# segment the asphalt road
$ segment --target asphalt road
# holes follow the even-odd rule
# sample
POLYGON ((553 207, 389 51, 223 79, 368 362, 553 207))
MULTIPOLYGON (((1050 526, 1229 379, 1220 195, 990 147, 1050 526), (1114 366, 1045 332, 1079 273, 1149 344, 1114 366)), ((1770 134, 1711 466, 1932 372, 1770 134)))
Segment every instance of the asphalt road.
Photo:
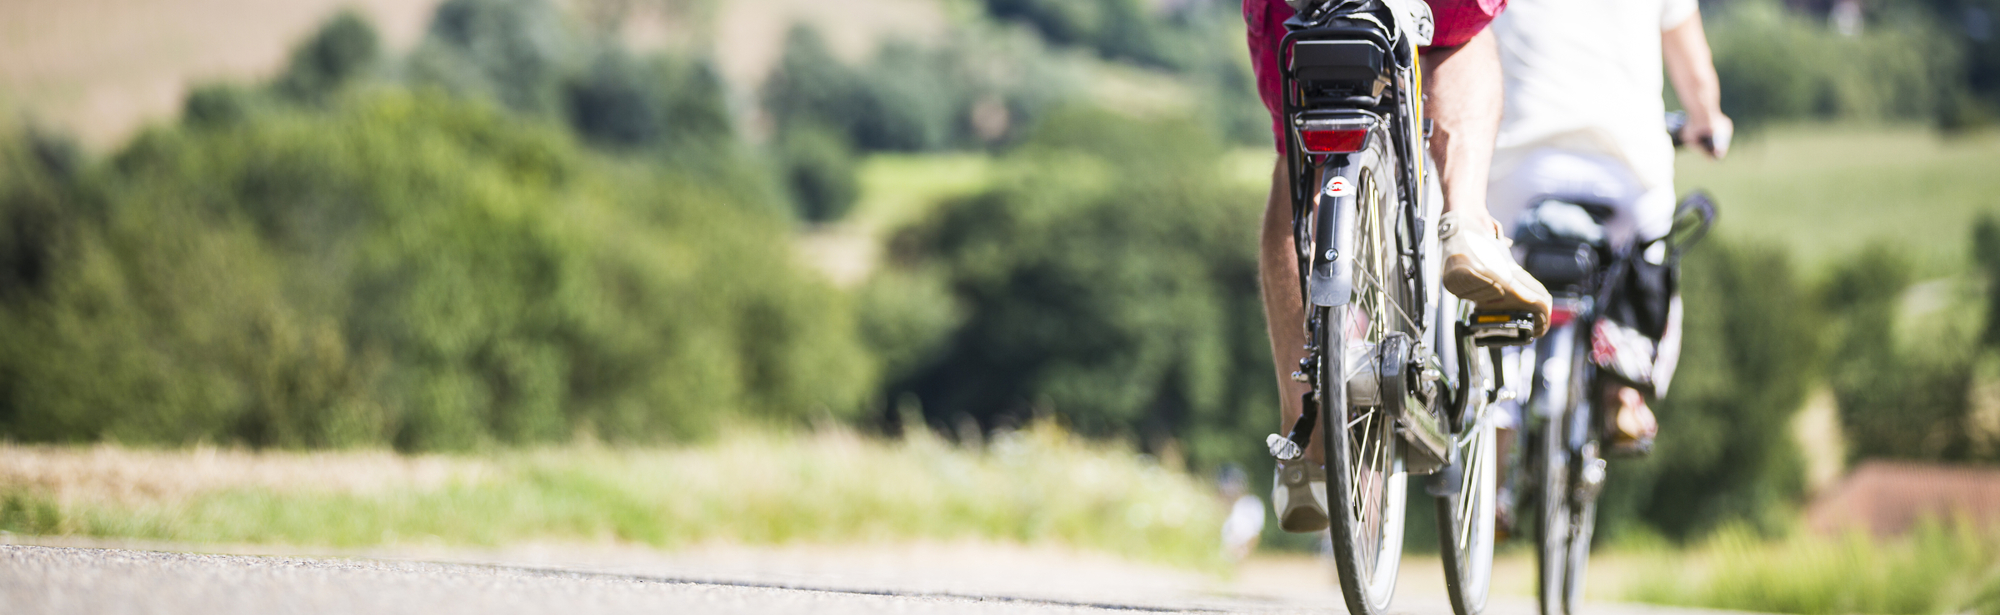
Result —
MULTIPOLYGON (((204 554, 127 549, 0 545, 0 612, 10 615, 160 613, 243 614, 317 613, 508 614, 731 613, 987 613, 1032 614, 1123 612, 1262 613, 1344 613, 1335 591, 1324 582, 1278 581, 1290 573, 1249 567, 1229 582, 1184 572, 1133 569, 1080 554, 1073 557, 945 550, 918 554, 825 552, 776 558, 728 552, 705 552, 679 559, 596 552, 551 557, 548 553, 484 554, 471 559, 506 560, 514 563, 449 563, 375 557, 300 557, 204 554), (1262 585, 1243 580, 1251 574, 1275 583, 1262 585)), ((1421 581, 1399 593, 1397 612, 1450 614, 1443 600, 1421 581)), ((1592 615, 1673 615, 1699 612, 1624 605, 1593 605, 1592 615)), ((1534 611, 1531 599, 1497 595, 1488 612, 1497 615, 1525 615, 1534 611)))

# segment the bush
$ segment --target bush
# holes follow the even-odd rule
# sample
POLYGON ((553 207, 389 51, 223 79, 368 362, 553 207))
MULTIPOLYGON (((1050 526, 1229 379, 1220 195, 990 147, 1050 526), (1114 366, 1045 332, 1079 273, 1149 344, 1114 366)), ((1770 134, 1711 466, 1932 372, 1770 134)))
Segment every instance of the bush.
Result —
POLYGON ((509 117, 481 104, 384 88, 341 96, 326 110, 274 109, 225 128, 159 129, 144 135, 86 181, 70 185, 51 179, 12 147, 0 185, 11 211, 56 210, 70 230, 26 251, 49 254, 44 280, 0 301, 0 434, 33 441, 238 442, 261 446, 335 446, 392 443, 404 449, 429 450, 590 437, 639 442, 701 437, 730 420, 787 423, 823 413, 844 416, 857 409, 873 375, 842 296, 797 269, 787 251, 771 249, 786 224, 721 184, 671 168, 621 169, 629 164, 580 151, 555 125, 509 117), (102 219, 84 217, 91 194, 103 194, 102 219))
POLYGON ((1109 59, 1124 60, 1161 68, 1179 68, 1185 66, 1183 32, 1139 0, 984 0, 988 11, 993 17, 1024 22, 1055 44, 1086 47, 1109 59))
POLYGON ((839 135, 823 128, 813 127, 798 127, 781 136, 780 148, 786 179, 798 213, 803 219, 813 222, 830 222, 842 218, 853 205, 859 192, 856 166, 853 153, 839 135))
POLYGON ((1690 553, 1656 553, 1625 590, 1626 598, 1641 602, 1715 609, 1808 615, 1940 613, 1995 613, 2000 584, 1995 565, 2000 562, 2000 544, 1964 522, 1948 527, 1928 522, 1906 538, 1876 541, 1860 534, 1834 538, 1801 534, 1769 543, 1742 527, 1722 531, 1690 553), (1689 559, 1698 559, 1702 565, 1689 565, 1689 559))
POLYGON ((790 32, 783 56, 762 89, 763 104, 780 133, 804 127, 827 127, 843 135, 854 148, 864 151, 927 151, 983 145, 1010 139, 1055 101, 1068 96, 1072 88, 1068 77, 1051 66, 1043 49, 1033 43, 975 30, 955 32, 952 40, 933 49, 896 41, 886 44, 865 64, 854 68, 837 61, 815 30, 799 25, 790 32))
POLYGON ((986 194, 948 204, 898 240, 898 259, 908 268, 941 272, 965 319, 936 350, 918 353, 914 369, 887 393, 914 392, 928 421, 947 426, 969 416, 987 427, 1021 424, 1036 413, 1051 412, 1088 436, 1132 438, 1156 452, 1179 451, 1200 467, 1231 460, 1256 460, 1276 405, 1254 269, 1258 195, 1226 191, 1213 162, 1218 145, 1187 122, 1144 122, 1101 112, 1070 111, 1053 115, 1006 159, 1012 178, 986 194))
POLYGON ((575 34, 559 13, 543 0, 449 0, 439 5, 424 39, 408 61, 408 71, 417 83, 439 86, 456 93, 491 97, 512 110, 535 114, 549 114, 558 110, 562 82, 577 60, 575 34))
POLYGON ((1729 521, 1750 522, 1766 532, 1781 529, 1785 512, 1803 491, 1803 464, 1789 427, 1820 367, 1817 360, 1822 319, 1785 253, 1771 247, 1713 238, 1685 259, 1683 353, 1668 396, 1657 406, 1661 432, 1654 455, 1642 460, 1614 462, 1600 506, 1600 523, 1611 535, 1642 522, 1678 539, 1699 536, 1729 521))
POLYGON ((655 82, 633 59, 618 51, 608 51, 599 56, 591 69, 567 88, 570 123, 584 139, 605 145, 631 147, 649 144, 659 140, 664 128, 659 94, 654 90, 655 82))
POLYGON ((1870 120, 1932 120, 1948 110, 1962 90, 1960 50, 1931 23, 1914 15, 1899 15, 1874 23, 1861 35, 1849 37, 1835 33, 1821 23, 1790 13, 1774 2, 1736 2, 1715 19, 1709 33, 1722 90, 1724 110, 1747 128, 1774 121, 1807 119, 1870 120))
POLYGON ((294 51, 289 64, 273 85, 282 94, 295 100, 317 102, 347 83, 354 81, 373 66, 379 55, 379 38, 373 26, 353 11, 347 10, 336 14, 316 33, 294 51))

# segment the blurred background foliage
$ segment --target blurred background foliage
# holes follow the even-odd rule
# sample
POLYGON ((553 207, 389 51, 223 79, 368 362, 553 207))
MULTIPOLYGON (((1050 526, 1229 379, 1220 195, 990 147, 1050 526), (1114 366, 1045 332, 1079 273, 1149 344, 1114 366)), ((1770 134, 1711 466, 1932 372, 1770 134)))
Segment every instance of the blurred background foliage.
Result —
MULTIPOLYGON (((777 428, 831 420, 893 435, 916 421, 969 442, 1047 416, 1086 436, 1127 442, 1171 465, 1206 472, 1231 462, 1268 481, 1261 437, 1275 429, 1277 401, 1255 284, 1254 235, 1269 171, 1269 126, 1250 77, 1235 3, 1197 0, 967 0, 935 39, 887 40, 853 62, 832 51, 815 23, 793 26, 766 81, 751 92, 734 90, 699 50, 635 50, 542 0, 445 0, 413 49, 391 53, 364 18, 344 12, 301 41, 284 69, 263 82, 217 82, 192 88, 181 115, 100 156, 32 125, 0 131, 0 436, 17 441, 461 450, 585 439, 637 444, 699 440, 737 422, 777 428), (869 195, 864 177, 880 160, 977 159, 985 177, 942 198, 869 195), (860 280, 836 285, 797 252, 803 240, 845 233, 880 249, 860 280), (1158 106, 1132 91, 1177 99, 1158 106)), ((1854 459, 1886 457, 1978 462, 2000 458, 1996 397, 2000 218, 1948 232, 1975 252, 1942 267, 1905 256, 1915 238, 1892 238, 1821 264, 1757 234, 1732 230, 1726 195, 1721 233, 1688 260, 1686 359, 1661 415, 1666 435, 1651 460, 1618 464, 1605 503, 1607 537, 1629 531, 1692 539, 1733 521, 1781 532, 1807 489, 1791 422, 1816 387, 1832 390, 1854 459)), ((1994 0, 1910 0, 1869 4, 1865 29, 1842 34, 1808 3, 1735 0, 1705 4, 1728 109, 1754 141, 1787 123, 1923 124, 1948 135, 1977 135, 2000 110, 2000 55, 1993 37, 1994 0)))

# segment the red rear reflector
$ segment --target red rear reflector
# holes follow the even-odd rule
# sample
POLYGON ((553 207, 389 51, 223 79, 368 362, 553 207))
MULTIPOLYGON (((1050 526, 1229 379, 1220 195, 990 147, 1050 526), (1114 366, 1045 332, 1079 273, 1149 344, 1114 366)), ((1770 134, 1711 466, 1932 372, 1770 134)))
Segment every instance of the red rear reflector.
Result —
POLYGON ((1367 128, 1344 128, 1340 129, 1317 130, 1301 129, 1299 134, 1302 145, 1306 152, 1314 154, 1342 154, 1360 151, 1365 145, 1368 132, 1367 128))
POLYGON ((1576 313, 1574 309, 1559 306, 1552 308, 1550 316, 1550 326, 1553 327, 1563 326, 1575 319, 1576 313))

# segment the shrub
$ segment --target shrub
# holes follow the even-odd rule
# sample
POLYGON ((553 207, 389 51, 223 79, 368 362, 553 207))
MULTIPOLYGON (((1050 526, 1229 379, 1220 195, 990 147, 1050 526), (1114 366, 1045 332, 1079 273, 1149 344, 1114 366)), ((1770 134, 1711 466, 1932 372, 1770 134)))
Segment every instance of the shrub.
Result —
POLYGON ((975 146, 1008 140, 1034 121, 1047 106, 1070 95, 1073 88, 1068 75, 1052 66, 1043 49, 1035 43, 975 29, 954 33, 952 40, 932 48, 901 42, 886 43, 866 64, 853 68, 835 59, 818 34, 807 26, 796 26, 789 35, 783 56, 762 89, 763 104, 781 133, 799 127, 821 126, 835 130, 859 151, 928 151, 975 146))
POLYGON ((426 36, 409 60, 408 70, 417 83, 433 85, 462 94, 489 96, 515 111, 540 114, 557 112, 561 85, 573 62, 577 45, 573 31, 554 8, 542 0, 448 0, 438 6, 426 36))
POLYGON ((262 446, 334 446, 389 443, 418 450, 561 440, 579 433, 618 442, 696 438, 731 420, 786 423, 822 413, 844 416, 856 410, 873 376, 843 297, 797 269, 787 251, 771 249, 786 224, 724 186, 670 167, 622 170, 632 164, 583 152, 554 124, 516 119, 474 102, 381 88, 339 96, 326 110, 280 109, 254 114, 230 129, 159 129, 143 135, 86 183, 66 189, 10 151, 0 194, 40 194, 74 217, 93 190, 104 194, 103 219, 68 218, 72 231, 53 240, 45 281, 36 292, 0 298, 0 434, 36 441, 239 442, 262 446))
POLYGON ((1218 146, 1189 122, 1136 120, 1101 112, 1069 111, 1048 118, 1006 159, 1012 177, 988 193, 946 205, 898 241, 904 265, 940 271, 964 315, 963 324, 887 393, 914 392, 928 420, 947 425, 969 416, 986 426, 1020 424, 1037 412, 1052 412, 1086 435, 1134 438, 1159 453, 1172 447, 1202 467, 1237 459, 1255 460, 1274 408, 1268 352, 1256 290, 1254 251, 1258 195, 1227 191, 1212 162, 1218 146))
POLYGON ((1772 2, 1737 2, 1715 19, 1709 34, 1722 87, 1723 109, 1748 128, 1772 121, 1806 119, 1874 120, 1931 120, 1946 110, 1961 90, 1960 50, 1927 21, 1909 15, 1877 22, 1860 36, 1843 36, 1814 21, 1792 14, 1772 2))
POLYGON ((373 66, 379 55, 379 38, 373 26, 352 10, 339 12, 294 51, 289 64, 273 85, 277 91, 296 100, 318 102, 333 91, 359 77, 373 66))
POLYGON ((570 123, 584 139, 606 145, 632 147, 653 143, 659 139, 664 128, 659 94, 654 89, 654 80, 631 58, 614 50, 601 54, 590 70, 567 88, 570 123))
POLYGON ((1643 460, 1613 462, 1600 508, 1600 523, 1612 535, 1638 521, 1678 538, 1696 537, 1729 521, 1749 522, 1766 531, 1779 530, 1783 514, 1803 490, 1802 462, 1788 426, 1820 368, 1817 358, 1823 321, 1784 251, 1714 236, 1684 260, 1683 294, 1685 322, 1682 356, 1668 396, 1657 405, 1661 433, 1654 454, 1643 460))
POLYGON ((813 222, 830 222, 842 218, 856 201, 859 190, 854 154, 838 134, 823 128, 807 126, 794 128, 781 136, 780 153, 785 170, 785 177, 798 213, 803 219, 813 222))

